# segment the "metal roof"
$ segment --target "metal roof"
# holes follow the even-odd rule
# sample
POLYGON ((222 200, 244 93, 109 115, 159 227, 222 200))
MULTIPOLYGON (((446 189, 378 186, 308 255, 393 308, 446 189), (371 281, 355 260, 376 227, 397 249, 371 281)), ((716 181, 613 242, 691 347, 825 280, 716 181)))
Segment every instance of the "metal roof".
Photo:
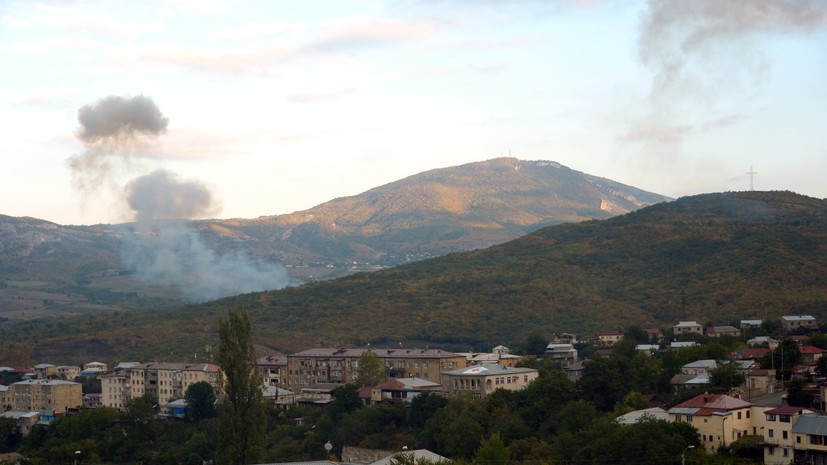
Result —
POLYGON ((794 425, 792 429, 793 433, 809 434, 812 435, 827 436, 827 416, 813 415, 802 415, 794 425))

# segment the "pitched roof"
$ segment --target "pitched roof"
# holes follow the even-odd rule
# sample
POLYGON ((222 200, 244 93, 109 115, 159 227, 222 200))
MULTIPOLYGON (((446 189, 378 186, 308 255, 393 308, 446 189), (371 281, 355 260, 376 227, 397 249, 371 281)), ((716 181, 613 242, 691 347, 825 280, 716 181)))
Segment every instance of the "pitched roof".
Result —
POLYGON ((485 376, 510 375, 528 373, 535 373, 538 371, 532 368, 514 367, 510 367, 494 364, 482 364, 480 365, 476 365, 451 371, 443 372, 443 374, 453 376, 485 376))
POLYGON ((671 413, 677 413, 707 416, 717 412, 725 412, 750 407, 751 403, 723 394, 702 394, 677 405, 668 411, 671 413))
POLYGON ((412 455, 416 462, 421 458, 425 458, 435 463, 443 462, 448 460, 447 458, 425 449, 419 449, 411 451, 405 451, 386 457, 369 465, 389 465, 392 459, 396 457, 399 454, 412 455))
POLYGON ((798 414, 807 409, 802 407, 788 406, 781 406, 764 412, 765 414, 788 415, 793 415, 798 414))

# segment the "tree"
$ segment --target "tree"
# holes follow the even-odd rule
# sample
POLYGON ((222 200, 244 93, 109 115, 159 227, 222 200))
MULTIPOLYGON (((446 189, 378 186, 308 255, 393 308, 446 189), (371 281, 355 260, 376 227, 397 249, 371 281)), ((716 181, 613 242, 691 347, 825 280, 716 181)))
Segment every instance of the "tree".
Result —
POLYGON ((186 401, 186 420, 193 422, 197 422, 201 420, 216 417, 216 412, 215 403, 216 399, 213 387, 205 381, 201 381, 193 384, 188 387, 184 397, 186 401))
POLYGON ((716 367, 710 371, 710 384, 715 387, 730 390, 738 387, 746 381, 745 375, 738 370, 738 366, 733 359, 723 361, 719 360, 716 367))
POLYGON ((359 358, 358 365, 358 372, 353 382, 357 387, 374 386, 384 382, 387 378, 387 374, 385 370, 384 364, 378 355, 371 351, 367 351, 359 358))
POLYGON ((224 376, 222 385, 225 397, 219 416, 217 454, 218 462, 222 464, 244 465, 258 461, 262 457, 266 422, 266 410, 261 389, 261 379, 256 366, 256 358, 250 321, 246 312, 229 310, 227 315, 219 321, 219 344, 217 360, 223 371, 224 376))
POLYGON ((473 459, 473 463, 477 465, 509 465, 510 461, 510 453, 499 434, 494 432, 487 440, 483 440, 479 448, 476 452, 473 459))
POLYGON ((813 399, 813 395, 805 391, 805 383, 803 379, 795 376, 789 383, 787 387, 787 401, 790 406, 793 406, 809 408, 811 405, 813 399))

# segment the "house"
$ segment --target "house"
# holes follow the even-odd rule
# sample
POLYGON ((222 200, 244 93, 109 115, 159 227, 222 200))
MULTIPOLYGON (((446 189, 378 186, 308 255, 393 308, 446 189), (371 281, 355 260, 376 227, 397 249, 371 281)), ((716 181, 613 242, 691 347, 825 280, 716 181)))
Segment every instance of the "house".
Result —
POLYGON ((161 407, 160 416, 165 417, 184 418, 186 415, 186 410, 187 404, 186 399, 182 398, 165 403, 161 407))
POLYGON ((684 348, 691 347, 696 345, 698 344, 694 341, 674 341, 670 343, 670 349, 676 350, 684 348))
POLYGON ((742 347, 730 353, 730 356, 735 360, 741 361, 746 360, 758 361, 765 356, 770 353, 770 349, 766 348, 752 347, 742 347))
POLYGON ((83 371, 92 370, 97 371, 104 372, 108 370, 108 364, 94 361, 93 362, 89 362, 83 365, 83 371))
POLYGON ((675 336, 690 335, 703 335, 703 326, 695 321, 680 321, 679 323, 673 326, 673 332, 675 336))
POLYGON ((465 393, 471 393, 474 398, 484 398, 498 389, 504 389, 514 391, 522 390, 539 375, 537 370, 530 368, 523 368, 509 367, 493 364, 485 364, 448 371, 443 373, 443 392, 450 397, 465 393))
POLYGON ((779 341, 772 338, 768 336, 757 336, 747 340, 747 345, 751 347, 757 346, 761 346, 766 345, 771 351, 777 347, 778 347, 779 341))
POLYGON ((826 351, 817 347, 805 345, 799 348, 802 358, 803 364, 811 366, 815 364, 822 356, 826 351))
POLYGON ((809 315, 789 315, 781 317, 782 328, 784 332, 789 332, 797 330, 801 328, 805 328, 813 330, 817 330, 818 328, 815 317, 809 315))
POLYGON ((681 371, 683 374, 696 376, 701 375, 707 375, 714 369, 718 366, 718 362, 713 359, 707 359, 705 360, 699 360, 686 364, 682 366, 681 371))
POLYGON ((32 428, 40 422, 40 413, 36 411, 25 411, 9 410, 0 414, 0 418, 10 418, 15 420, 17 428, 18 428, 22 436, 28 436, 32 428))
POLYGON ((663 333, 660 329, 656 328, 648 328, 643 330, 647 335, 650 342, 655 342, 659 343, 663 341, 663 333))
POLYGON ((96 408, 101 406, 102 397, 102 393, 83 393, 83 408, 96 408))
POLYGON ((709 337, 717 337, 726 336, 741 337, 741 331, 733 326, 713 326, 706 329, 706 335, 709 337))
POLYGON ((306 405, 321 407, 325 406, 333 400, 333 391, 341 385, 338 384, 325 383, 301 388, 299 397, 296 399, 296 403, 306 405))
POLYGON ((40 379, 44 379, 57 374, 57 366, 46 363, 34 365, 33 369, 34 377, 40 379))
POLYGON ((813 412, 800 407, 782 406, 776 408, 770 409, 763 412, 763 429, 764 459, 765 464, 779 465, 791 463, 794 455, 793 451, 795 444, 794 436, 792 432, 794 424, 800 415, 804 413, 812 414, 813 412))
POLYGON ((463 352, 457 353, 466 357, 467 366, 476 365, 487 363, 495 363, 507 366, 515 366, 519 361, 524 360, 524 357, 511 354, 509 348, 500 345, 492 349, 491 353, 463 352))
POLYGON ((751 398, 753 396, 765 394, 772 394, 777 391, 776 386, 778 382, 776 378, 776 371, 773 369, 753 369, 748 371, 746 375, 747 391, 747 395, 751 398))
POLYGON ((56 372, 57 376, 64 380, 73 381, 79 376, 81 372, 81 368, 78 366, 72 366, 62 365, 56 367, 56 372))
POLYGON ((666 411, 658 407, 644 409, 633 411, 617 417, 615 420, 616 423, 626 425, 635 424, 648 419, 655 420, 668 420, 669 415, 666 411))
MULTIPOLYGON (((791 429, 791 433, 794 438, 793 447, 793 463, 822 464, 827 463, 827 416, 798 414, 793 416, 793 426, 791 429)), ((765 458, 769 453, 765 448, 765 458)))
POLYGON ((63 412, 69 409, 80 409, 83 404, 82 386, 78 383, 63 380, 41 379, 31 379, 10 384, 11 391, 12 409, 18 411, 31 411, 52 410, 63 412))
POLYGON ((562 368, 567 378, 571 381, 577 381, 582 375, 585 369, 585 364, 588 360, 582 360, 567 365, 562 368))
POLYGON ((273 403, 277 406, 285 409, 292 405, 296 404, 300 396, 292 391, 286 390, 276 386, 262 386, 262 393, 265 400, 273 403))
POLYGON ((572 344, 566 343, 548 343, 545 354, 550 357, 553 361, 558 362, 563 366, 576 362, 578 358, 578 351, 574 348, 572 344))
POLYGON ((299 390, 303 387, 318 384, 345 384, 353 381, 358 374, 358 365, 360 357, 364 354, 370 352, 378 356, 383 363, 387 373, 386 378, 417 377, 442 384, 442 371, 467 367, 467 360, 463 355, 438 349, 382 349, 314 348, 287 356, 288 364, 286 374, 280 378, 286 381, 282 387, 292 390, 299 390))
POLYGON ((410 451, 404 450, 400 452, 397 452, 392 455, 368 464, 371 465, 390 465, 394 463, 399 463, 400 455, 406 456, 412 458, 411 462, 403 461, 403 463, 417 463, 420 459, 424 459, 433 464, 448 463, 449 461, 447 458, 425 449, 415 449, 417 450, 410 451))
POLYGON ((668 410, 669 422, 682 421, 688 423, 696 428, 701 438, 701 443, 710 454, 720 447, 730 444, 752 430, 751 413, 752 404, 737 398, 722 394, 703 394, 676 405, 668 410))
POLYGON ((620 341, 623 337, 623 333, 618 330, 606 330, 608 331, 601 332, 598 336, 601 345, 612 345, 620 341))
POLYGON ((748 319, 746 320, 740 320, 740 328, 743 330, 752 329, 756 329, 760 328, 763 324, 763 319, 748 319))
POLYGON ((652 355, 660 349, 660 346, 656 344, 639 344, 635 346, 636 351, 642 352, 648 355, 652 355))
POLYGON ((433 393, 439 393, 443 390, 441 384, 418 378, 397 378, 388 380, 380 385, 374 386, 371 390, 371 402, 394 401, 411 402, 414 398, 422 393, 432 392, 433 393))

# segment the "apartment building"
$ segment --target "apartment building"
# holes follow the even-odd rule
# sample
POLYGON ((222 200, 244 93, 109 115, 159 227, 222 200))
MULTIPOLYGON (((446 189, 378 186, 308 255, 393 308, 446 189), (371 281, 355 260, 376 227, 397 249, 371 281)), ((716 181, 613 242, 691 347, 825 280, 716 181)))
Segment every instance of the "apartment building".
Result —
POLYGON ((283 386, 286 380, 282 379, 288 364, 286 355, 269 355, 257 359, 256 363, 262 375, 263 381, 263 385, 268 386, 283 386))
POLYGON ((63 380, 41 379, 31 379, 10 384, 10 395, 12 410, 25 412, 32 411, 50 410, 57 412, 64 412, 68 409, 82 408, 83 402, 82 386, 78 383, 63 380))
POLYGON ((160 404, 165 404, 172 400, 182 398, 191 384, 199 382, 206 382, 218 389, 220 378, 220 371, 217 365, 200 363, 182 363, 154 362, 135 364, 128 368, 109 374, 101 376, 102 392, 101 405, 116 408, 123 408, 129 400, 141 397, 148 393, 155 396, 160 404))
POLYGON ((317 384, 345 384, 354 380, 358 373, 358 363, 361 356, 369 351, 376 354, 384 364, 388 378, 399 378, 416 377, 442 384, 442 372, 467 367, 466 356, 437 349, 380 349, 314 348, 287 356, 287 371, 281 375, 281 379, 286 381, 282 387, 293 391, 317 384))

